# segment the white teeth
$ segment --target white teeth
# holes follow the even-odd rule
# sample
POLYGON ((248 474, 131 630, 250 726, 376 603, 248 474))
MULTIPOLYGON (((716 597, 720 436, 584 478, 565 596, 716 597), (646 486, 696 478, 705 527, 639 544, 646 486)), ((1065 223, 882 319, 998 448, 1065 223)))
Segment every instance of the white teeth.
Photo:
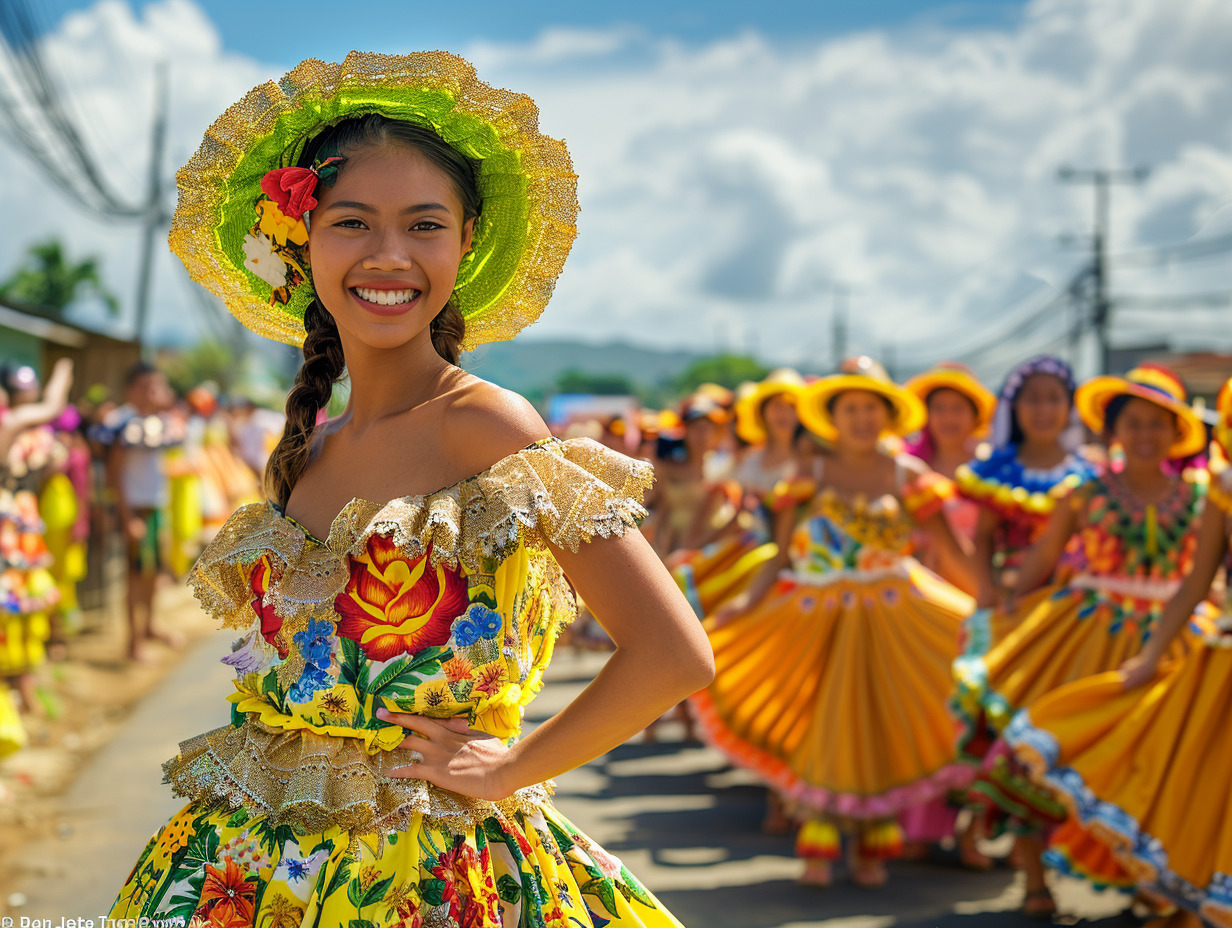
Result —
POLYGON ((416 298, 421 292, 415 289, 393 290, 375 289, 358 287, 353 290, 361 299, 380 305, 396 305, 409 302, 416 298))

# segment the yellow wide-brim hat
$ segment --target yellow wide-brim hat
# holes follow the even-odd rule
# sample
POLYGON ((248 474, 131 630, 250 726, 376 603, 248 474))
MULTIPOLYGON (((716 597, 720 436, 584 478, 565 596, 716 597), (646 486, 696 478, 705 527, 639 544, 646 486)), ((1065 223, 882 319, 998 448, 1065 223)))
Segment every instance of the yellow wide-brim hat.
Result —
POLYGON ((376 114, 431 130, 473 165, 481 204, 469 251, 462 258, 451 300, 466 321, 462 350, 512 337, 543 313, 576 235, 577 181, 566 145, 539 132, 537 107, 531 98, 482 83, 467 60, 436 51, 397 55, 351 52, 341 64, 306 59, 279 80, 256 87, 214 122, 194 156, 177 174, 179 197, 168 242, 193 279, 220 298, 245 326, 263 336, 299 346, 305 337, 304 313, 315 297, 306 247, 310 235, 302 210, 316 203, 315 194, 292 203, 270 193, 282 182, 275 175, 296 172, 297 184, 315 184, 307 174, 325 183, 330 159, 309 169, 297 164, 310 141, 327 128, 350 119, 376 114))
POLYGON ((1169 450, 1169 458, 1188 457, 1204 450, 1207 442, 1205 426, 1187 402, 1187 394, 1183 385, 1173 372, 1160 365, 1144 364, 1130 371, 1125 377, 1099 376, 1081 385, 1075 393, 1075 405, 1084 423, 1098 435, 1105 431, 1106 411, 1110 402, 1119 396, 1126 395, 1144 399, 1166 409, 1176 415, 1179 435, 1169 450))
POLYGON ((736 434, 749 445, 760 445, 766 443, 767 435, 763 414, 764 402, 777 395, 787 395, 795 402, 806 387, 804 380, 794 369, 781 368, 772 372, 760 382, 752 385, 746 390, 739 391, 735 407, 736 413, 736 434))
POLYGON ((1223 384, 1218 393, 1216 404, 1217 420, 1213 430, 1215 439, 1226 457, 1232 459, 1232 377, 1223 384))
POLYGON ((927 405, 929 395, 939 389, 948 389, 956 391, 971 401, 977 412, 976 434, 984 434, 991 424, 997 402, 996 396, 978 380, 972 371, 964 365, 949 362, 945 362, 907 381, 903 387, 927 405))
POLYGON ((927 415, 923 402, 916 396, 893 382, 878 363, 864 356, 843 361, 839 373, 819 379, 803 391, 797 402, 797 413, 805 427, 827 441, 834 442, 838 436, 828 406, 830 400, 843 392, 856 391, 867 391, 883 396, 895 411, 887 432, 899 436, 905 436, 919 430, 925 423, 927 415))

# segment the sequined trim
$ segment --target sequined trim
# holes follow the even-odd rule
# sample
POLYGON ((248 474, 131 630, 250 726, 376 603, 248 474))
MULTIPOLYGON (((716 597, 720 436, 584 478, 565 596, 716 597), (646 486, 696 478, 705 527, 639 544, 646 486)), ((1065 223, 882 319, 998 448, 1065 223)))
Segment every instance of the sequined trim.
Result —
POLYGON ((291 287, 285 305, 271 301, 272 284, 249 270, 249 254, 239 246, 254 219, 260 179, 268 170, 292 163, 307 139, 329 124, 372 111, 426 125, 465 155, 479 160, 478 185, 486 206, 475 227, 473 247, 461 266, 453 299, 467 322, 462 350, 509 338, 542 315, 577 233, 576 176, 565 144, 539 132, 537 108, 531 98, 487 85, 465 60, 445 52, 422 52, 399 56, 351 52, 341 64, 307 59, 277 81, 260 84, 220 116, 208 130, 199 149, 176 176, 180 195, 168 242, 195 281, 219 297, 245 326, 265 337, 297 345, 304 339, 303 313, 314 292, 306 277, 291 287), (230 219, 239 211, 252 215, 237 227, 230 219))
POLYGON ((267 816, 274 826, 289 825, 302 834, 316 834, 334 826, 359 834, 405 831, 416 816, 478 825, 491 816, 541 811, 555 790, 550 782, 529 787, 498 803, 476 800, 435 787, 425 781, 388 776, 388 770, 405 764, 405 757, 383 752, 370 756, 359 739, 330 737, 303 730, 286 733, 249 717, 237 728, 225 726, 181 742, 178 757, 163 763, 164 780, 178 796, 197 801, 218 802, 267 816))
POLYGON ((402 498, 383 504, 355 498, 336 516, 324 544, 316 542, 268 503, 248 504, 234 514, 203 553, 188 578, 201 605, 227 627, 247 628, 254 620, 248 574, 261 556, 270 556, 273 572, 266 598, 281 615, 332 614, 332 603, 347 581, 346 555, 362 553, 372 534, 388 535, 400 547, 419 557, 430 549, 433 562, 461 563, 468 571, 479 572, 484 559, 504 560, 521 545, 542 551, 549 544, 575 551, 591 538, 620 535, 647 515, 639 500, 653 481, 653 468, 587 439, 548 440, 504 458, 481 473, 434 494, 402 498))

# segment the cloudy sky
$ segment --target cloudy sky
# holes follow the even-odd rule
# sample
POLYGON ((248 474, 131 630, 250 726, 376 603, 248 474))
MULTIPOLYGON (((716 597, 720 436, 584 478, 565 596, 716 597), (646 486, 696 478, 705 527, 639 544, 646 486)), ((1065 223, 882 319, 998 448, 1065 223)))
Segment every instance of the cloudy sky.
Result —
MULTIPOLYGON (((173 105, 166 176, 190 157, 210 121, 254 84, 276 77, 303 57, 339 58, 352 46, 393 53, 442 46, 471 58, 487 81, 531 94, 540 103, 544 131, 567 139, 580 177, 581 232, 552 304, 527 337, 620 338, 649 344, 753 350, 772 361, 825 363, 836 281, 849 289, 850 349, 892 354, 901 372, 996 343, 977 358, 988 373, 1031 349, 1063 347, 1068 309, 1057 298, 1083 263, 1082 243, 1059 245, 1062 234, 1090 232, 1091 189, 1057 183, 1058 166, 1150 166, 1146 183, 1114 189, 1112 203, 1113 290, 1122 300, 1114 336, 1123 344, 1178 336, 1181 345, 1232 345, 1225 290, 1232 290, 1232 251, 1195 259, 1194 243, 1232 236, 1232 3, 1221 0, 1054 0, 944 4, 923 0, 798 4, 624 2, 619 6, 570 2, 411 5, 390 0, 284 3, 31 0, 44 25, 44 50, 110 180, 137 200, 145 178, 154 65, 169 61, 173 105), (1184 293, 1204 296, 1197 309, 1174 301, 1184 293)), ((0 277, 12 270, 26 244, 56 233, 77 253, 101 255, 109 285, 131 306, 139 234, 129 226, 97 224, 48 187, 35 168, 1 137, 6 167, 0 191, 0 277)), ((189 338, 202 329, 183 270, 161 248, 155 286, 155 329, 165 338, 189 338)))

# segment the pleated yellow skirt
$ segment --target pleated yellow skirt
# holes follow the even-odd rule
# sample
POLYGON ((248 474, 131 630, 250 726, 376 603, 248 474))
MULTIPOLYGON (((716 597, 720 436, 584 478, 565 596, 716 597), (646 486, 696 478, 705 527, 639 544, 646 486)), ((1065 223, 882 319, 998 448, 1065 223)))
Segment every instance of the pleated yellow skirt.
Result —
POLYGON ((699 617, 715 613, 723 604, 746 590, 762 566, 777 555, 778 547, 774 542, 767 542, 759 534, 749 531, 723 538, 701 549, 679 553, 669 561, 673 576, 699 617))
POLYGON ((740 765, 756 772, 806 814, 823 814, 855 819, 883 819, 968 783, 970 772, 954 760, 955 724, 946 709, 951 664, 957 650, 963 616, 971 611, 971 599, 913 561, 909 568, 874 580, 841 578, 822 586, 783 579, 757 607, 719 627, 709 618, 706 623, 716 662, 715 683, 690 699, 707 738, 740 765))
MULTIPOLYGON (((1146 687, 1125 692, 1117 672, 1097 675, 1057 690, 1018 714, 1005 737, 1034 775, 1060 795, 1081 827, 1106 845, 1131 878, 1202 914, 1212 924, 1232 926, 1232 749, 1227 727, 1232 716, 1232 650, 1198 645, 1185 659, 1165 662, 1155 680, 1146 687)), ((1078 860, 1080 872, 1090 859, 1078 860)))

